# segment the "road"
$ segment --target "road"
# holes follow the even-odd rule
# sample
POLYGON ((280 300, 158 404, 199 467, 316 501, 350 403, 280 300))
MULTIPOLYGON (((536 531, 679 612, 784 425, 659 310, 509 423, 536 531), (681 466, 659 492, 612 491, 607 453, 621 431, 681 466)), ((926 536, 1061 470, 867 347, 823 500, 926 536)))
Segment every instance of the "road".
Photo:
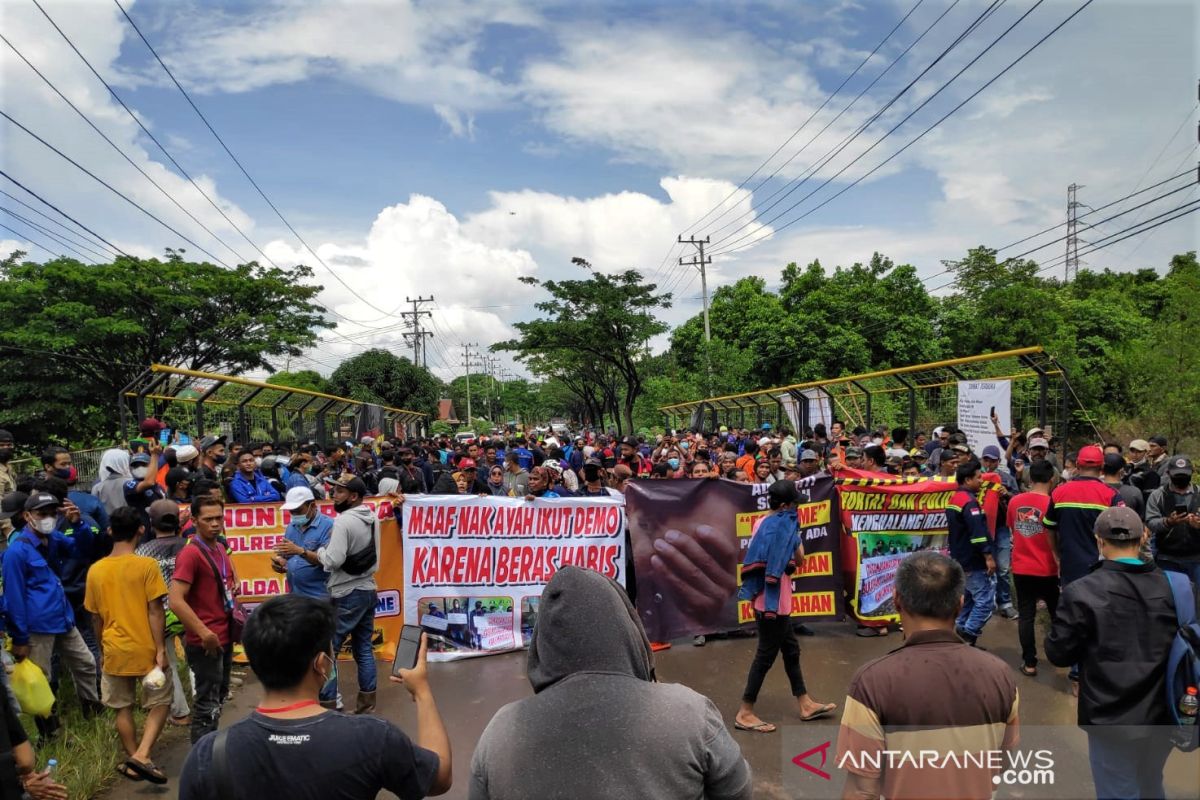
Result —
MULTIPOLYGON (((446 798, 466 798, 469 765, 474 744, 497 708, 532 693, 525 675, 524 652, 431 665, 432 685, 452 740, 455 763, 455 785, 446 798)), ((829 797, 828 783, 805 792, 806 773, 790 763, 799 741, 836 738, 838 717, 801 724, 790 707, 787 682, 780 663, 768 675, 756 711, 765 719, 782 726, 775 734, 733 732, 754 772, 755 798, 829 797)), ((1075 724, 1075 702, 1069 693, 1065 672, 1044 665, 1036 679, 1017 676, 1023 741, 1051 741, 1057 752, 1070 751, 1069 765, 1060 756, 1056 763, 1057 795, 1001 789, 997 797, 1094 797, 1086 764, 1086 742, 1075 724)), ((655 655, 659 681, 683 683, 713 699, 731 726, 756 641, 752 638, 714 640, 701 649, 685 641, 655 655)), ((819 700, 841 704, 848 680, 857 666, 900 645, 902 635, 866 639, 855 637, 852 624, 830 623, 815 626, 818 636, 800 638, 805 679, 811 694, 819 700)), ((1168 797, 1195 798, 1197 756, 1175 753, 1167 764, 1168 797)), ((996 617, 989 624, 980 643, 1010 664, 1018 663, 1016 622, 996 617)), ((415 730, 414 709, 402 687, 388 684, 381 688, 379 713, 410 733, 415 730)), ((177 797, 174 784, 157 788, 144 783, 123 783, 105 796, 110 800, 177 797)), ((246 715, 259 699, 259 689, 248 672, 245 686, 226 709, 222 722, 226 725, 246 715)), ((179 776, 188 748, 185 741, 158 753, 157 762, 170 776, 179 776)), ((347 675, 353 682, 353 667, 344 671, 343 692, 347 675)), ((953 687, 947 687, 947 701, 952 703, 953 687)))

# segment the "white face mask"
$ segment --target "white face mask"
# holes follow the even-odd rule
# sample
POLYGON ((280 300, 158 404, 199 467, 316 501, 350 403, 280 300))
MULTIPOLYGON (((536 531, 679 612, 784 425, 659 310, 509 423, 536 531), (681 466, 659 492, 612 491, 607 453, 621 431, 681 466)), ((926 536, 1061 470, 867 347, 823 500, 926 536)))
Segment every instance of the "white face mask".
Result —
POLYGON ((142 466, 131 468, 131 475, 135 478, 140 479, 144 478, 147 474, 148 468, 142 466))
POLYGON ((52 534, 56 527, 58 521, 56 517, 44 517, 38 519, 36 523, 36 529, 43 535, 48 535, 52 534))
POLYGON ((261 466, 263 459, 262 457, 255 457, 255 462, 256 468, 261 466))

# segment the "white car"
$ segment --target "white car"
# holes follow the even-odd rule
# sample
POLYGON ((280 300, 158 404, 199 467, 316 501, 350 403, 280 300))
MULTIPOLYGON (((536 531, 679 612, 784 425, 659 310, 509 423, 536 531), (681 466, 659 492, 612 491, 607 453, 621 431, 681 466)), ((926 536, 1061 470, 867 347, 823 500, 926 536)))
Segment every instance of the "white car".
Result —
POLYGON ((464 443, 478 438, 476 433, 472 432, 461 432, 455 435, 455 440, 460 443, 464 443))

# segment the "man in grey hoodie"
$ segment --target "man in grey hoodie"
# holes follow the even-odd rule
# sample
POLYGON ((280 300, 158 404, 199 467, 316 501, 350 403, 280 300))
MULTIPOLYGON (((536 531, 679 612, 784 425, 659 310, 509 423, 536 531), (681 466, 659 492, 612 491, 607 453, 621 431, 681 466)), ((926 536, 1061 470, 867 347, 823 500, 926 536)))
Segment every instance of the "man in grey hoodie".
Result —
MULTIPOLYGON (((355 713, 369 713, 374 710, 376 701, 376 667, 372 642, 377 594, 374 575, 378 569, 378 555, 380 551, 378 517, 363 501, 368 492, 363 479, 345 473, 341 478, 331 482, 334 507, 338 514, 331 531, 329 543, 316 551, 316 558, 329 574, 327 585, 336 610, 336 630, 333 643, 336 655, 349 636, 357 668, 359 688, 355 713)), ((336 676, 321 692, 321 702, 328 707, 335 707, 338 697, 336 676)))
POLYGON ((594 571, 567 566, 556 573, 541 595, 538 620, 530 642, 527 670, 535 695, 500 708, 480 738, 472 760, 470 800, 625 798, 629 797, 739 799, 752 796, 751 771, 712 701, 682 685, 656 683, 649 642, 629 600, 616 583, 594 571))

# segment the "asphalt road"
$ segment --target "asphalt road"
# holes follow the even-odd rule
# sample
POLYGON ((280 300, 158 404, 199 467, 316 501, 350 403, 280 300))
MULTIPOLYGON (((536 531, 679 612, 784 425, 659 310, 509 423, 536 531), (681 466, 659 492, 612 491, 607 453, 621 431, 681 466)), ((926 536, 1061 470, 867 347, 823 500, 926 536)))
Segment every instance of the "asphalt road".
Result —
MULTIPOLYGON (((446 798, 466 798, 468 767, 475 743, 497 708, 532 693, 524 673, 524 652, 430 665, 433 688, 451 737, 455 763, 455 785, 446 798)), ((810 776, 790 762, 801 743, 817 739, 835 739, 839 717, 801 724, 788 695, 788 687, 781 663, 767 677, 756 711, 765 719, 781 726, 775 734, 733 732, 754 772, 755 798, 830 797, 829 784, 803 783, 810 776)), ((1055 794, 1002 786, 997 797, 1094 797, 1087 767, 1085 737, 1075 726, 1075 701, 1069 693, 1065 670, 1055 670, 1044 663, 1037 678, 1018 677, 1023 742, 1050 741, 1058 754, 1055 794)), ((731 727, 755 644, 754 638, 712 640, 703 648, 692 647, 688 640, 655 655, 659 681, 683 683, 711 698, 724 712, 731 727)), ((866 639, 855 637, 852 624, 830 623, 815 626, 818 636, 801 638, 803 671, 812 696, 841 705, 848 680, 857 666, 900 645, 901 634, 866 639)), ((1196 770, 1197 758, 1174 753, 1167 766, 1168 797, 1195 798, 1200 774, 1196 770)), ((988 625, 980 643, 1010 664, 1018 664, 1016 622, 996 617, 988 625)), ((415 731, 415 714, 404 688, 389 684, 381 687, 379 713, 410 733, 415 731)), ((122 783, 106 796, 109 800, 177 797, 173 783, 161 788, 142 783, 122 783)), ((246 715, 259 698, 259 689, 248 672, 245 686, 226 709, 221 723, 228 724, 246 715)), ((156 754, 156 761, 170 776, 178 776, 189 747, 185 741, 156 754)), ((353 667, 343 669, 343 692, 353 699, 353 667)), ((947 687, 947 702, 953 702, 953 687, 947 687)))

